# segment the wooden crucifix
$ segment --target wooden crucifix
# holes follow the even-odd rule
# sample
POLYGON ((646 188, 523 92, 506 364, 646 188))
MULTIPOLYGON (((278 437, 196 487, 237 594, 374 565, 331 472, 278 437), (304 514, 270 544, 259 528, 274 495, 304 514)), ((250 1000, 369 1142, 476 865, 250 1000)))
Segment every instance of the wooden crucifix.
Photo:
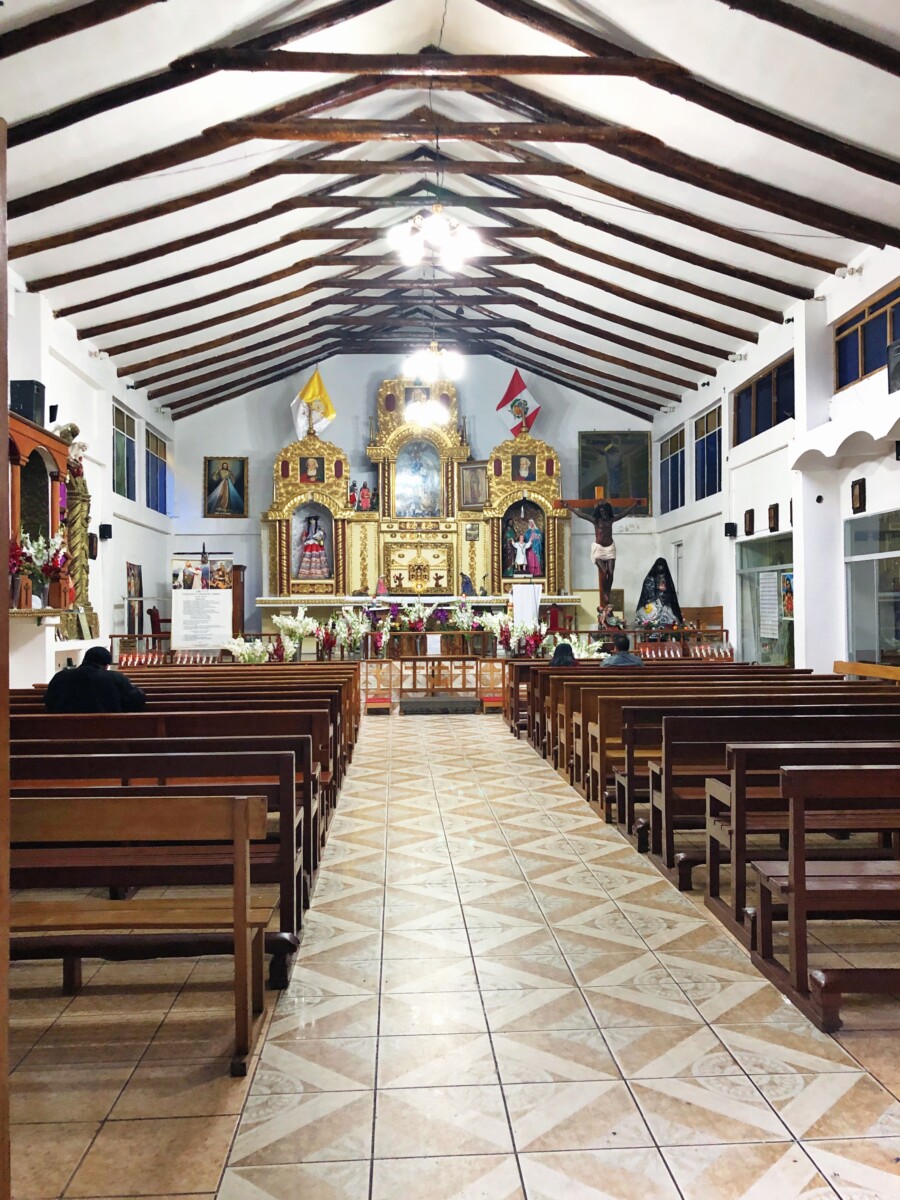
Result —
POLYGON ((616 549, 613 533, 613 525, 617 521, 632 514, 636 509, 647 508, 647 499, 634 497, 605 500, 603 487, 596 487, 594 499, 556 500, 553 507, 570 509, 575 516, 591 522, 594 528, 594 541, 591 547, 591 559, 598 569, 599 583, 600 612, 609 605, 615 569, 616 549))

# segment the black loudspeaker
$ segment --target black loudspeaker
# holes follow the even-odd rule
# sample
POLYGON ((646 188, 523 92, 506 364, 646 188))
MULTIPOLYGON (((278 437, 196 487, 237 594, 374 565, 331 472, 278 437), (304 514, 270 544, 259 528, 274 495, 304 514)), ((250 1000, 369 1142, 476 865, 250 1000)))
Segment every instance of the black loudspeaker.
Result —
POLYGON ((888 389, 889 393, 900 392, 900 339, 888 345, 887 352, 888 389))
POLYGON ((40 382, 33 380, 12 380, 10 384, 10 400, 9 407, 12 412, 40 426, 44 426, 45 386, 40 382))
POLYGON ((48 423, 52 425, 57 422, 58 410, 58 404, 50 404, 48 407, 48 423))
POLYGON ((113 535, 112 524, 100 524, 98 532, 100 540, 110 540, 113 535))
POLYGON ((728 538, 733 538, 737 537, 738 531, 737 523, 732 522, 726 522, 724 525, 724 535, 728 538))

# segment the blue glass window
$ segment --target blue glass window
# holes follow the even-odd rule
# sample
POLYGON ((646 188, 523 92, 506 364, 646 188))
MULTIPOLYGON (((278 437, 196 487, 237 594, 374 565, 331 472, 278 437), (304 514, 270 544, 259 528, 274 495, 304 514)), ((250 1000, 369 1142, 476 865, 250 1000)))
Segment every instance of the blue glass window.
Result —
POLYGON ((114 493, 133 501, 136 497, 135 419, 114 404, 113 409, 113 475, 114 493))
POLYGON ((695 499, 701 499, 721 492, 721 407, 717 408, 695 421, 695 499))
POLYGON ((835 389, 840 390, 886 366, 888 344, 900 336, 900 288, 895 288, 884 295, 871 301, 858 312, 846 318, 835 326, 835 389))
POLYGON ((660 504, 662 513, 666 513, 683 506, 685 502, 685 474, 684 467, 685 453, 684 430, 681 429, 662 442, 660 456, 660 504))

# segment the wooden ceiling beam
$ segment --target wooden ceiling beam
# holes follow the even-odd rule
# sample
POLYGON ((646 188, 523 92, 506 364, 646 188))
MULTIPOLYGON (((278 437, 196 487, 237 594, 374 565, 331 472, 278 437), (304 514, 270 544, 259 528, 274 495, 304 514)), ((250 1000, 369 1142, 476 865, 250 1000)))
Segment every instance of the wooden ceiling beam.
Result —
POLYGON ((652 135, 633 129, 616 126, 598 128, 596 124, 575 125, 563 122, 465 122, 435 116, 428 119, 371 120, 330 118, 283 122, 267 122, 249 119, 224 122, 225 131, 248 139, 331 143, 386 142, 415 142, 432 141, 437 133, 441 141, 475 141, 485 144, 501 141, 518 141, 601 144, 624 140, 636 145, 658 141, 652 135))
POLYGON ((900 51, 848 27, 782 0, 723 0, 726 6, 797 33, 808 39, 864 62, 896 76, 900 76, 900 51))
POLYGON ((211 69, 236 71, 341 74, 358 77, 373 76, 408 79, 420 85, 422 80, 514 76, 560 76, 593 77, 622 75, 635 78, 653 78, 685 73, 683 68, 671 62, 628 55, 602 58, 564 54, 544 55, 416 53, 410 54, 365 54, 274 50, 259 51, 234 48, 202 51, 176 60, 172 65, 180 70, 207 72, 211 69))
MULTIPOLYGON (((400 159, 372 160, 351 159, 335 160, 321 160, 317 163, 288 158, 276 162, 274 173, 290 175, 340 175, 363 178, 397 175, 420 175, 424 169, 420 161, 400 159)), ((554 176, 560 178, 571 178, 577 169, 564 164, 555 164, 550 161, 537 163, 503 160, 460 160, 441 155, 436 157, 430 166, 431 170, 452 174, 494 174, 554 176)))
MULTIPOLYGON (((706 256, 588 214, 570 204, 543 196, 512 182, 492 179, 489 184, 508 193, 527 205, 530 198, 532 211, 546 211, 598 232, 630 242, 663 255, 751 284, 803 300, 813 298, 814 290, 771 275, 745 269, 728 262, 706 256)), ((485 202, 484 211, 494 213, 496 208, 503 209, 507 206, 501 199, 495 207, 492 199, 485 202)), ((440 189, 448 198, 445 203, 456 204, 455 193, 447 189, 440 189)))
POLYGON ((136 11, 166 0, 93 0, 74 8, 54 14, 0 34, 0 59, 4 59, 70 35, 128 15, 136 11))
MULTIPOLYGON (((135 101, 151 97, 200 78, 203 73, 196 71, 186 72, 170 65, 163 71, 110 88, 17 123, 10 129, 9 146, 17 146, 66 128, 97 115, 117 109, 135 101)), ((389 0, 339 0, 309 15, 241 43, 239 47, 248 50, 266 50, 308 36, 383 6, 389 0)))
MULTIPOLYGON (((183 141, 88 173, 55 185, 51 185, 9 201, 8 216, 12 219, 43 210, 112 185, 132 180, 153 172, 163 171, 215 154, 240 140, 218 134, 213 131, 183 141)), ((375 94, 382 90, 382 82, 374 79, 348 80, 313 92, 299 100, 279 105, 258 115, 262 119, 279 119, 304 112, 314 113, 375 94)))
MULTIPOLYGON (((717 114, 806 150, 852 167, 861 172, 892 182, 900 182, 900 163, 896 160, 833 136, 772 111, 698 78, 685 69, 646 76, 649 83, 717 114)), ((485 6, 541 32, 585 54, 615 61, 631 58, 644 62, 640 55, 634 54, 530 0, 478 0, 485 6)))

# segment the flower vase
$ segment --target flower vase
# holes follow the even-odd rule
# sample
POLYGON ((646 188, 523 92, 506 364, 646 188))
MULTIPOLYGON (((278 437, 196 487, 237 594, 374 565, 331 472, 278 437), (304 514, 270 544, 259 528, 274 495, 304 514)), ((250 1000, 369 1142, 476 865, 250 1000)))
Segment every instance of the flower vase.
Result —
POLYGON ((9 580, 10 589, 9 596, 9 607, 15 609, 19 607, 22 577, 17 575, 10 575, 9 580))
POLYGON ((40 596, 40 607, 43 609, 49 607, 49 602, 50 584, 48 580, 41 585, 39 594, 40 596))

